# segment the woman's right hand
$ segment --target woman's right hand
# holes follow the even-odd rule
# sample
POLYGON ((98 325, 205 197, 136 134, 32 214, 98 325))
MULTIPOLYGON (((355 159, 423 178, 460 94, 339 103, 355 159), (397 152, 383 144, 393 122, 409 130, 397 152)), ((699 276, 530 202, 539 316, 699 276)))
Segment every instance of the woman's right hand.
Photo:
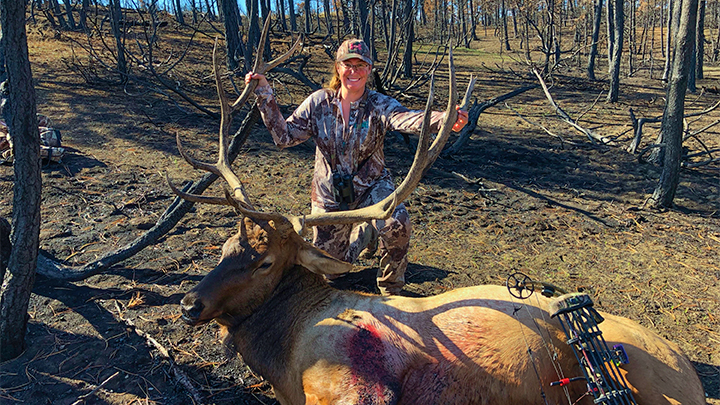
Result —
POLYGON ((249 84, 251 80, 258 80, 258 86, 269 86, 269 84, 265 76, 265 75, 252 72, 248 72, 245 77, 245 84, 247 85, 249 84))

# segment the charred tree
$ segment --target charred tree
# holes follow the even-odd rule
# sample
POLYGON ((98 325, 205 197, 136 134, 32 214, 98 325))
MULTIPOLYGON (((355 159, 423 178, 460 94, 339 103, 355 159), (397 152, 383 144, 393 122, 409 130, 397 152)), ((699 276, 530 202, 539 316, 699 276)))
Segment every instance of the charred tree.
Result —
POLYGON ((115 39, 117 52, 116 53, 117 69, 121 76, 120 78, 124 83, 127 79, 127 75, 128 71, 124 43, 124 31, 122 27, 122 22, 123 18, 120 0, 110 0, 110 16, 112 32, 115 39))
POLYGON ((73 8, 71 3, 70 0, 63 0, 66 12, 64 13, 67 17, 68 26, 71 30, 75 30, 76 29, 76 25, 73 14, 73 8))
POLYGON ((285 13, 285 0, 277 0, 277 5, 278 13, 280 20, 280 24, 283 32, 287 32, 288 30, 287 21, 285 13))
POLYGON ((359 30, 360 36, 373 50, 374 45, 371 41, 371 30, 368 13, 368 6, 366 0, 356 0, 355 2, 357 6, 357 15, 359 15, 359 30))
MULTIPOLYGON (((259 9, 258 0, 246 0, 246 8, 248 15, 249 22, 247 38, 247 42, 244 47, 245 63, 245 69, 249 71, 252 68, 250 64, 253 59, 253 55, 257 52, 256 48, 259 43, 261 33, 259 25, 259 9)), ((238 13, 239 17, 239 12, 236 7, 235 9, 238 13)))
POLYGON ((79 12, 79 28, 84 31, 88 33, 87 19, 87 15, 90 5, 90 1, 88 0, 81 0, 81 6, 79 12))
MULTIPOLYGON (((507 51, 510 51, 511 49, 509 41, 508 27, 507 16, 507 11, 506 7, 505 0, 501 0, 501 15, 503 30, 504 42, 504 46, 507 51)), ((467 46, 469 49, 469 44, 467 46)))
POLYGON ((328 35, 333 35, 334 33, 334 27, 330 10, 330 1, 328 0, 323 0, 323 5, 325 21, 327 27, 328 33, 328 35))
POLYGON ((617 102, 619 96, 620 74, 620 68, 623 44, 624 19, 623 0, 608 0, 608 4, 614 1, 613 12, 613 26, 614 30, 612 48, 612 57, 609 64, 609 69, 610 87, 607 98, 607 102, 617 102))
POLYGON ((58 0, 49 0, 50 4, 52 8, 56 18, 58 19, 60 27, 63 29, 68 29, 68 25, 63 15, 63 13, 60 7, 58 0))
POLYGON ((311 11, 310 2, 309 0, 305 0, 304 3, 304 32, 309 35, 312 31, 312 24, 311 11))
POLYGON ((291 31, 295 32, 298 31, 297 24, 295 9, 295 5, 294 0, 288 0, 288 15, 290 23, 290 27, 291 31))
POLYGON ((403 63, 404 67, 403 76, 406 78, 411 78, 413 65, 412 60, 414 37, 414 18, 413 13, 414 9, 412 0, 406 0, 404 13, 405 29, 405 48, 403 56, 403 63))
POLYGON ((695 50, 696 58, 695 75, 696 79, 704 79, 704 70, 705 36, 704 34, 705 22, 706 0, 700 0, 698 3, 697 18, 696 33, 695 50))
MULTIPOLYGON (((236 0, 218 0, 219 5, 221 12, 224 17, 225 38, 227 67, 228 71, 236 71, 239 67, 239 61, 243 53, 242 43, 239 32, 239 12, 236 0)), ((247 66, 244 67, 247 71, 247 66)))
POLYGON ((13 140, 14 162, 14 187, 12 229, 11 239, 12 247, 7 266, 9 270, 0 288, 0 362, 15 358, 23 352, 28 315, 27 310, 32 287, 34 283, 39 244, 40 208, 42 181, 40 169, 40 149, 36 113, 35 96, 29 59, 25 23, 26 1, 0 0, 0 40, 4 45, 6 52, 6 65, 8 80, 8 100, 2 111, 13 140))
POLYGON ((175 4, 176 15, 176 19, 180 25, 185 25, 184 17, 182 9, 182 5, 180 1, 181 0, 174 0, 175 4))
POLYGON ((9 260, 11 252, 12 246, 10 242, 11 227, 9 222, 0 216, 0 286, 2 286, 5 274, 9 260))
POLYGON ((660 146, 664 149, 663 170, 657 186, 649 202, 654 207, 671 207, 678 185, 682 154, 684 103, 688 78, 689 74, 695 74, 690 69, 690 62, 693 54, 698 6, 698 0, 683 0, 680 15, 676 39, 674 45, 675 52, 672 64, 667 93, 667 101, 663 117, 661 129, 663 141, 660 146))
POLYGON ((592 38, 592 42, 590 48, 588 60, 587 70, 588 78, 591 80, 596 80, 595 73, 595 60, 597 56, 597 47, 599 39, 600 28, 601 24, 603 0, 594 0, 594 14, 592 38))

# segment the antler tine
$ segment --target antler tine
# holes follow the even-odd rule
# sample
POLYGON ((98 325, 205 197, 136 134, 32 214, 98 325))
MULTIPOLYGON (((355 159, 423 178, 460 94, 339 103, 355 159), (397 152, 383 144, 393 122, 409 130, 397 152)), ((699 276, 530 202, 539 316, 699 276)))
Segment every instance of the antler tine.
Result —
POLYGON ((449 45, 449 56, 448 60, 449 68, 449 96, 447 108, 444 120, 436 137, 429 149, 428 154, 428 160, 425 171, 431 166, 439 156, 444 146, 448 139, 453 126, 457 119, 457 112, 456 108, 457 100, 456 88, 457 88, 453 55, 452 48, 452 40, 449 45))
POLYGON ((252 209, 252 206, 241 182, 235 173, 231 169, 228 156, 230 127, 232 123, 232 110, 223 87, 219 66, 217 51, 217 38, 213 50, 213 69, 215 77, 217 91, 221 109, 221 118, 219 134, 219 143, 218 160, 215 166, 217 172, 213 172, 224 178, 232 189, 235 197, 240 200, 242 204, 252 209))
POLYGON ((284 216, 278 213, 269 213, 257 211, 243 207, 229 192, 228 190, 225 190, 225 194, 224 205, 228 205, 233 207, 242 214, 255 220, 263 220, 267 221, 271 220, 283 222, 284 220, 288 220, 284 216))
POLYGON ((253 68, 256 73, 261 67, 263 63, 263 59, 264 55, 265 45, 269 31, 270 23, 270 15, 268 15, 264 22, 263 28, 259 42, 255 52, 257 52, 253 68))
MULTIPOLYGON (((219 144, 218 159, 216 164, 211 164, 193 159, 185 152, 180 139, 179 133, 176 133, 176 141, 179 152, 184 159, 192 166, 197 169, 208 171, 216 175, 225 179, 232 189, 235 198, 239 200, 239 203, 252 210, 252 205, 251 205, 240 180, 231 169, 228 156, 230 127, 232 122, 231 108, 222 84, 222 79, 220 73, 217 50, 218 41, 216 38, 212 54, 213 64, 213 72, 215 77, 217 94, 220 102, 221 114, 221 118, 219 134, 219 144)), ((214 197, 209 197, 186 193, 179 190, 173 185, 168 176, 167 179, 168 183, 175 194, 188 201, 221 205, 232 205, 225 199, 214 197)))
POLYGON ((187 193, 177 188, 172 182, 170 178, 168 173, 166 173, 166 180, 168 184, 174 193, 183 199, 193 202, 198 203, 204 203, 216 205, 232 205, 224 198, 203 196, 195 194, 187 193))
MULTIPOLYGON (((272 61, 268 63, 263 63, 263 58, 265 43, 267 40, 270 24, 270 15, 268 15, 265 21, 257 50, 257 55, 254 62, 253 73, 265 74, 270 70, 282 63, 286 60, 302 45, 304 36, 300 35, 294 44, 288 51, 272 61)), ((257 86, 258 82, 257 80, 253 80, 246 86, 238 98, 232 105, 232 112, 244 105, 257 86)))
POLYGON ((471 74, 469 83, 464 96, 460 104, 460 109, 463 110, 467 110, 471 100, 473 90, 476 82, 476 78, 471 74))

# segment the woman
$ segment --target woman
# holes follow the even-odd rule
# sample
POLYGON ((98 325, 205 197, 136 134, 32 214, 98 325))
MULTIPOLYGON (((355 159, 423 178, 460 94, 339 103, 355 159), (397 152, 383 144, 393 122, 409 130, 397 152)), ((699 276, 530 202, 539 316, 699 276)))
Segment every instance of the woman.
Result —
MULTIPOLYGON (((324 89, 316 91, 301 104, 289 118, 285 119, 279 110, 271 88, 264 75, 249 72, 245 78, 246 84, 253 80, 259 80, 255 91, 261 115, 277 146, 281 148, 293 146, 312 138, 317 146, 311 194, 313 213, 360 208, 379 202, 395 190, 390 173, 385 167, 383 144, 385 134, 392 130, 420 134, 424 111, 411 111, 390 97, 365 88, 372 68, 372 60, 369 48, 361 39, 348 39, 339 47, 330 82, 324 89)), ((408 214, 403 204, 399 204, 390 218, 361 224, 320 226, 313 228, 313 244, 338 259, 353 263, 364 248, 368 254, 374 253, 370 241, 379 239, 381 259, 376 284, 383 295, 398 294, 404 286, 411 226, 408 214)), ((466 125, 468 113, 458 109, 458 117, 453 127, 453 131, 459 131, 466 125)), ((444 113, 432 112, 431 132, 437 132, 444 113)))

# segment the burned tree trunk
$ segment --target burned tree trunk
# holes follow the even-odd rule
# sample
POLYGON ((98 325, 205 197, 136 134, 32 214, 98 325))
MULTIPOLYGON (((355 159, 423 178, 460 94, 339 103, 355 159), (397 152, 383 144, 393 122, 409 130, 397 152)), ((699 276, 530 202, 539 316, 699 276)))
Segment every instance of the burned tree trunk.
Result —
MULTIPOLYGON (((613 24, 614 30, 612 48, 612 57, 610 61, 609 71, 610 81, 610 87, 607 98, 607 102, 617 102, 619 95, 620 71, 623 43, 624 19, 623 0, 614 0, 613 17, 613 24)), ((609 4, 613 0, 608 0, 609 4)))
POLYGON ((705 35, 704 37, 705 20, 706 0, 700 0, 698 4, 695 49, 696 58, 695 75, 696 79, 704 79, 704 69, 705 35))
POLYGON ((121 26, 123 18, 120 0, 111 0, 110 9, 110 16, 113 35, 116 41, 117 55, 116 53, 117 64, 117 68, 121 76, 120 78, 124 83, 127 79, 127 65, 125 53, 123 30, 121 26))
POLYGON ((290 27, 291 31, 295 32, 298 30, 297 27, 297 23, 295 9, 295 5, 294 0, 288 0, 288 15, 290 22, 290 27))
POLYGON ((304 31, 306 34, 310 34, 312 30, 312 26, 311 11, 310 2, 309 0, 305 0, 304 3, 304 31))
POLYGON ((76 26, 73 14, 73 9, 70 0, 64 0, 64 4, 68 23, 68 27, 72 30, 76 30, 76 26))
POLYGON ((88 0, 82 0, 80 9, 79 14, 79 28, 84 31, 88 33, 87 19, 87 15, 90 5, 90 1, 88 0))
POLYGON ((404 70, 403 74, 405 78, 412 78, 412 69, 413 65, 412 60, 414 36, 414 24, 413 11, 414 9, 412 0, 406 0, 404 19, 406 25, 405 36, 406 44, 403 59, 404 70))
POLYGON ((595 60, 597 56, 597 47, 599 39, 599 35, 601 23, 602 11, 603 0, 594 0, 594 16, 592 37, 592 41, 589 53, 587 69, 588 78, 591 80, 596 80, 595 73, 595 60))
POLYGON ((239 60, 243 53, 242 44, 239 33, 239 12, 236 0, 218 0, 219 4, 218 4, 224 17, 224 22, 226 45, 226 57, 227 69, 230 71, 234 71, 239 68, 239 60))
POLYGON ((325 21, 327 27, 328 33, 328 35, 333 35, 334 33, 334 26, 332 21, 332 17, 330 11, 330 1, 328 0, 323 0, 323 4, 325 21))
POLYGON ((40 149, 36 113, 35 96, 30 65, 28 58, 27 38, 25 28, 25 1, 7 0, 0 0, 0 25, 2 29, 0 36, 6 51, 6 65, 9 91, 7 105, 3 109, 3 114, 13 139, 14 163, 14 186, 13 207, 12 248, 8 260, 8 272, 0 288, 0 362, 15 358, 23 352, 28 315, 27 311, 31 290, 34 282, 37 257, 39 248, 40 204, 42 181, 40 169, 40 149))
POLYGON ((670 73, 667 94, 667 101, 661 129, 664 147, 663 170, 657 186, 649 202, 656 207, 671 207, 678 186, 682 151, 684 104, 688 76, 695 73, 690 70, 690 63, 694 47, 698 0, 683 0, 674 48, 675 52, 670 73))
POLYGON ((509 41, 508 27, 507 18, 507 12, 505 4, 505 0, 501 0, 501 14, 503 30, 504 44, 505 50, 510 51, 511 49, 509 41))

